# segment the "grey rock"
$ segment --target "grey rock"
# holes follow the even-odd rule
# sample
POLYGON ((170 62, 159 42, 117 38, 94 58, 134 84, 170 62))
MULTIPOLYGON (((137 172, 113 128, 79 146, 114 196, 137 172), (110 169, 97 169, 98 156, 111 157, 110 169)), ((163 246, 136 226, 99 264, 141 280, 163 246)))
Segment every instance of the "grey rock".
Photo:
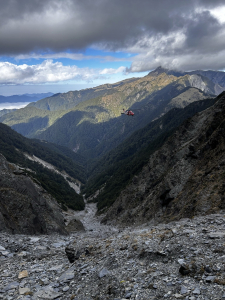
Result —
POLYGON ((207 276, 205 279, 205 281, 209 283, 213 281, 215 281, 213 280, 217 277, 213 276, 207 276))
POLYGON ((74 232, 81 232, 85 231, 84 225, 83 224, 80 220, 76 219, 72 219, 68 224, 66 227, 66 230, 71 233, 74 232))
POLYGON ((9 290, 18 288, 19 284, 19 283, 15 281, 16 282, 13 282, 7 285, 4 289, 4 291, 9 291, 9 290))
POLYGON ((184 286, 181 286, 180 294, 181 293, 183 295, 188 293, 188 289, 184 286))
POLYGON ((225 223, 224 213, 215 215, 196 217, 191 220, 185 219, 171 223, 122 228, 119 233, 110 226, 100 225, 101 231, 97 231, 99 224, 92 222, 93 231, 86 230, 85 232, 74 233, 69 236, 48 235, 34 236, 40 240, 30 239, 32 236, 18 235, 11 235, 5 232, 0 232, 1 246, 8 251, 19 249, 13 257, 0 255, 1 272, 0 281, 0 299, 6 300, 10 299, 37 300, 53 299, 62 300, 69 299, 86 300, 97 299, 101 300, 108 299, 134 299, 145 300, 168 299, 207 300, 222 299, 223 294, 224 262, 220 250, 225 242, 225 238, 215 239, 208 244, 203 243, 209 237, 201 232, 204 224, 208 224, 215 219, 222 224, 212 223, 216 232, 221 231, 225 223), (74 249, 80 249, 80 256, 71 265, 64 250, 65 244, 74 249), (191 230, 195 228, 197 238, 193 240, 187 234, 183 234, 183 230, 191 230), (184 276, 178 270, 181 266, 179 262, 186 265, 190 272, 184 276), (20 270, 27 270, 28 276, 19 280, 18 275, 20 270), (166 254, 168 261, 165 266, 164 256, 157 254, 159 250, 166 254), (170 228, 177 228, 177 233, 170 234, 170 228), (193 253, 192 248, 199 249, 201 254, 193 253), (128 249, 121 251, 120 247, 126 244, 128 249), (28 288, 30 295, 21 294, 28 288), (60 247, 51 247, 55 242, 60 247), (207 267, 211 269, 211 273, 206 272, 207 267), (90 250, 87 256, 85 249, 90 250), (139 256, 143 249, 143 256, 139 256), (219 279, 214 283, 215 278, 219 279))
POLYGON ((46 299, 50 300, 52 299, 56 299, 61 296, 62 296, 62 293, 56 292, 50 287, 45 287, 47 288, 37 291, 34 295, 34 299, 46 299))
POLYGON ((98 273, 99 278, 105 277, 106 276, 110 274, 110 273, 107 268, 102 268, 104 269, 100 270, 99 275, 98 273))
POLYGON ((65 286, 64 288, 63 286, 63 292, 67 292, 69 290, 69 286, 65 286))
POLYGON ((195 288, 193 292, 191 292, 195 295, 200 295, 201 293, 201 292, 199 288, 195 288))
POLYGON ((59 277, 58 281, 61 282, 68 282, 74 278, 74 268, 71 268, 65 272, 59 277))
POLYGON ((208 234, 209 238, 214 239, 218 238, 222 238, 225 237, 225 231, 221 232, 223 231, 219 232, 212 232, 208 234))

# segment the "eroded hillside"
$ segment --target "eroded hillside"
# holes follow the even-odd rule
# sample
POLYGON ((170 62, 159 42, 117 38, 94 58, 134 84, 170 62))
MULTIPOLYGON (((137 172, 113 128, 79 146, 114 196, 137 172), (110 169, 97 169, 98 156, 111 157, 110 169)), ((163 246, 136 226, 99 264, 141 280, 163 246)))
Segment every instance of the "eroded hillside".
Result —
POLYGON ((129 224, 146 222, 154 219, 158 221, 168 221, 175 220, 185 217, 192 217, 196 215, 213 213, 225 207, 224 197, 225 189, 224 185, 225 163, 225 123, 224 119, 225 115, 225 93, 222 93, 215 105, 187 120, 184 123, 168 140, 162 147, 150 156, 147 164, 139 175, 134 177, 132 182, 120 195, 105 217, 104 222, 121 223, 129 224))
POLYGON ((16 165, 8 162, 1 153, 0 155, 0 227, 0 231, 7 231, 11 233, 34 234, 44 234, 55 233, 66 234, 64 219, 60 208, 55 199, 48 194, 40 185, 29 177, 24 170, 20 168, 16 165))

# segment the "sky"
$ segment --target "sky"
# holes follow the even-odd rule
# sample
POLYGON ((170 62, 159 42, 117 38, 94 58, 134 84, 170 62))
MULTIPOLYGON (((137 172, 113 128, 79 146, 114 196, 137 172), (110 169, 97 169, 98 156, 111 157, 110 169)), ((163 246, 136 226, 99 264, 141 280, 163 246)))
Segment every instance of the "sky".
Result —
POLYGON ((172 69, 187 71, 200 69, 207 70, 225 70, 225 0, 219 0, 94 0, 1 0, 0 25, 0 94, 5 96, 17 94, 50 92, 57 93, 97 86, 106 83, 112 83, 132 77, 141 77, 159 66, 172 69))

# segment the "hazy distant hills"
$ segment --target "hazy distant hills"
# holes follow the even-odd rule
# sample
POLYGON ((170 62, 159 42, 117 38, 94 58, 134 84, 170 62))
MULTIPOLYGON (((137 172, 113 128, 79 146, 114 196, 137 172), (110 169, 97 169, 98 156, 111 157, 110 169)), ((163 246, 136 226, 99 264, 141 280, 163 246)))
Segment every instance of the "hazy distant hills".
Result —
POLYGON ((0 121, 7 124, 20 133, 28 137, 33 137, 46 140, 69 148, 78 153, 83 153, 81 154, 88 158, 100 157, 118 145, 135 131, 145 126, 154 119, 158 118, 174 107, 182 108, 192 102, 212 97, 216 94, 217 85, 208 78, 204 76, 195 74, 179 74, 175 71, 159 68, 142 78, 134 78, 113 84, 107 84, 95 88, 61 94, 54 95, 31 104, 24 108, 4 116, 0 117, 0 121), (126 109, 131 109, 135 112, 135 117, 128 117, 121 114, 123 108, 126 109))
POLYGON ((53 93, 49 92, 50 93, 45 93, 27 94, 20 95, 4 96, 0 95, 0 103, 9 103, 26 102, 34 102, 39 100, 53 95, 53 93))
POLYGON ((48 92, 50 93, 45 93, 27 94, 20 95, 4 96, 0 95, 0 108, 2 107, 6 107, 4 109, 0 109, 0 113, 0 117, 4 115, 15 111, 17 109, 15 108, 9 108, 12 107, 17 107, 19 103, 19 105, 24 104, 23 106, 31 102, 34 102, 39 100, 53 95, 53 93, 52 93, 48 92))

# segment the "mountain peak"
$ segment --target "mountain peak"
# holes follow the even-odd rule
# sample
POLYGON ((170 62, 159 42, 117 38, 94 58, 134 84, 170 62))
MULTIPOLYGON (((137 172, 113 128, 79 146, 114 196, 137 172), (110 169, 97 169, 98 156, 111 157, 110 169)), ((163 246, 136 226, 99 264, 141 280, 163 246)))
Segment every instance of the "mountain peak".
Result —
POLYGON ((175 70, 171 70, 171 69, 164 68, 161 66, 158 67, 154 70, 148 73, 150 74, 147 75, 153 76, 157 76, 163 73, 166 73, 168 75, 172 75, 178 77, 183 76, 184 74, 183 72, 175 70))

